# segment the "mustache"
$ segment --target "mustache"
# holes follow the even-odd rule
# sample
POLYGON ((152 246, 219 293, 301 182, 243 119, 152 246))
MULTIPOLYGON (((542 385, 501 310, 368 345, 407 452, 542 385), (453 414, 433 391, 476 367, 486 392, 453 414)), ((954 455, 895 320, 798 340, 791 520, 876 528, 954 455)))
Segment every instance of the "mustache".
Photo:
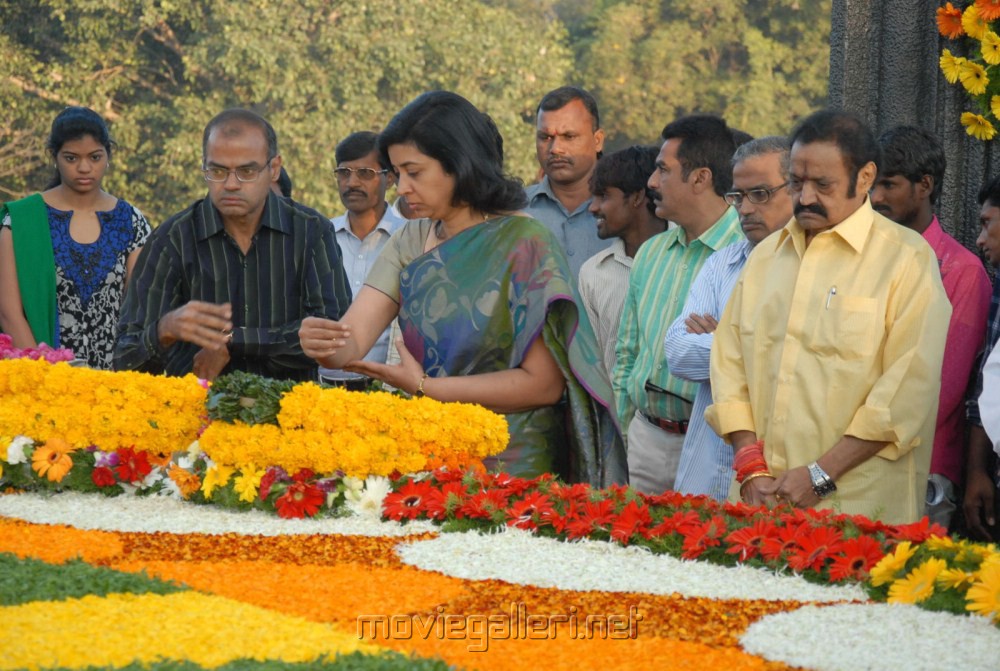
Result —
POLYGON ((828 212, 823 206, 818 203, 807 205, 803 205, 799 203, 795 203, 794 208, 794 213, 797 217, 800 213, 807 212, 815 214, 819 216, 826 217, 828 216, 828 212))
POLYGON ((352 194, 356 194, 361 196, 365 196, 368 194, 362 190, 356 189, 349 189, 342 192, 341 195, 345 197, 352 194))
POLYGON ((547 165, 551 165, 555 163, 563 163, 574 166, 575 162, 573 158, 560 156, 558 157, 550 157, 546 160, 547 165))

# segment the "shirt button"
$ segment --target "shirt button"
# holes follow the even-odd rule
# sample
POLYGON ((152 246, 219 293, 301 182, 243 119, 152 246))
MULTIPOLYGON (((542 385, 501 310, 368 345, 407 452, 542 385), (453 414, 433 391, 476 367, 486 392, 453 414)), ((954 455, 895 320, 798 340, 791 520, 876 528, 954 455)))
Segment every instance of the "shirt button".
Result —
POLYGON ((568 250, 567 254, 569 255, 567 256, 572 256, 576 253, 572 250, 568 250))

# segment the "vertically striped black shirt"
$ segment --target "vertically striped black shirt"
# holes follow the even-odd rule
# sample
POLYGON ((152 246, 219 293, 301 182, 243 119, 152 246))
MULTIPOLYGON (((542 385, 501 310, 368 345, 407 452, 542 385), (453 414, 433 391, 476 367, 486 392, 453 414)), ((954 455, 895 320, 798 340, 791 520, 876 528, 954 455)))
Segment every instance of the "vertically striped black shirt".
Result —
POLYGON ((181 375, 191 372, 198 345, 179 341, 164 349, 159 343, 158 324, 160 317, 192 300, 232 305, 233 338, 230 344, 230 361, 222 373, 241 370, 276 378, 302 380, 315 378, 317 364, 303 353, 297 334, 303 317, 316 315, 338 320, 350 304, 351 294, 332 226, 322 215, 293 201, 270 194, 262 214, 262 221, 246 255, 224 229, 221 217, 209 198, 201 199, 154 230, 140 254, 127 291, 117 331, 113 362, 115 369, 181 375))

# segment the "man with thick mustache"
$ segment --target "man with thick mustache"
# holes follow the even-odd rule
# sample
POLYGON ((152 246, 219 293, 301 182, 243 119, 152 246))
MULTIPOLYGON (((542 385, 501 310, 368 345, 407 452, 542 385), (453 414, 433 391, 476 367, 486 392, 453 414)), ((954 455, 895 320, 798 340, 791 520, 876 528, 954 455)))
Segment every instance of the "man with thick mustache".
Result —
MULTIPOLYGON (((377 133, 366 131, 350 134, 338 144, 335 150, 336 167, 334 171, 341 200, 347 211, 343 215, 331 219, 344 260, 344 267, 353 295, 359 292, 371 267, 392 234, 404 225, 406 220, 386 202, 385 196, 387 189, 396 181, 389 162, 384 162, 377 148, 377 133)), ((365 389, 370 381, 367 377, 341 370, 321 368, 318 375, 322 383, 358 391, 365 389)), ((385 364, 392 351, 391 327, 382 333, 364 360, 385 364)))
POLYGON ((154 231, 138 259, 119 319, 113 362, 115 369, 182 375, 190 373, 211 381, 221 374, 239 370, 281 379, 315 380, 317 368, 315 361, 304 354, 297 334, 303 318, 314 315, 338 320, 351 301, 340 253, 328 220, 313 210, 274 193, 270 186, 278 179, 281 163, 276 134, 268 121, 251 110, 233 108, 216 115, 204 129, 202 174, 208 186, 208 196, 167 220, 154 231))
POLYGON ((680 315, 693 281, 702 265, 712 254, 742 238, 738 215, 723 197, 732 185, 732 157, 735 150, 734 131, 718 116, 698 114, 681 117, 666 125, 661 134, 663 141, 647 185, 653 196, 657 218, 675 222, 678 227, 650 238, 635 254, 616 347, 616 364, 611 376, 620 428, 627 434, 627 452, 630 484, 644 493, 657 494, 672 488, 698 385, 674 375, 664 359, 663 342, 668 326, 680 315))
POLYGON ((732 475, 733 454, 731 449, 705 422, 704 411, 711 403, 711 387, 709 382, 710 352, 716 327, 741 271, 754 247, 769 235, 785 226, 792 216, 792 201, 787 189, 789 162, 788 138, 770 136, 750 140, 739 147, 733 157, 733 186, 724 198, 737 212, 746 239, 732 244, 709 257, 695 279, 682 312, 668 329, 664 342, 664 349, 670 370, 679 377, 699 384, 688 430, 684 440, 674 490, 687 494, 707 495, 722 501, 728 496, 732 475))
POLYGON ((593 214, 589 210, 591 199, 589 185, 590 177, 603 148, 604 137, 596 101, 590 93, 578 87, 564 86, 549 92, 541 99, 536 112, 536 150, 538 162, 544 175, 540 182, 525 189, 528 202, 527 213, 541 222, 555 235, 567 256, 574 280, 579 276, 580 268, 587 259, 610 245, 598 237, 593 214))
POLYGON ((751 504, 786 503, 799 508, 830 507, 896 524, 916 521, 922 514, 934 432, 945 340, 951 308, 942 285, 933 250, 919 234, 873 211, 867 195, 877 176, 878 145, 870 129, 853 113, 825 109, 806 118, 793 130, 789 184, 795 215, 785 228, 761 242, 750 257, 716 331, 711 354, 711 381, 714 403, 706 412, 706 421, 735 449, 736 484, 732 492, 751 504))

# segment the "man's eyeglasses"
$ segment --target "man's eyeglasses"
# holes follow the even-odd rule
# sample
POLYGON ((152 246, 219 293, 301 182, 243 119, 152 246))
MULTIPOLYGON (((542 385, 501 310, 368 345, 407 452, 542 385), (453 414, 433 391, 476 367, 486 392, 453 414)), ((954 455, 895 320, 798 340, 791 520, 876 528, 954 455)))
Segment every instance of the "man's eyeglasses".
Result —
POLYGON ((259 177, 260 173, 269 167, 273 158, 268 160, 266 164, 260 167, 254 166, 243 166, 233 169, 213 166, 211 167, 204 167, 202 171, 206 180, 210 182, 226 182, 230 173, 235 173, 237 181, 246 183, 256 181, 259 177))
POLYGON ((746 198, 750 203, 759 205, 768 202, 774 193, 788 185, 788 181, 772 188, 761 187, 745 191, 732 191, 724 194, 724 200, 730 205, 737 208, 741 206, 743 199, 746 198))
POLYGON ((376 170, 369 168, 360 168, 336 167, 333 171, 339 181, 348 181, 352 174, 356 174, 359 179, 366 182, 374 179, 380 175, 386 174, 389 170, 385 169, 376 170))

